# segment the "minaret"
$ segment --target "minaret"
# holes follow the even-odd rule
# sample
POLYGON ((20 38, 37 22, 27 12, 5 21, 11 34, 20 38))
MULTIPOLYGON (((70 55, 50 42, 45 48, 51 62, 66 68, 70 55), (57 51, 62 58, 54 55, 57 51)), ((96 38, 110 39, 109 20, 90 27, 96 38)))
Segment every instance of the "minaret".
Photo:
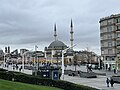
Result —
POLYGON ((73 30, 73 26, 72 19, 71 20, 71 26, 70 24, 71 32, 70 30, 71 38, 70 37, 71 45, 71 49, 73 49, 73 39, 74 41, 73 36, 73 32, 74 34, 73 30))
POLYGON ((56 29, 56 23, 54 26, 54 34, 55 42, 57 40, 57 36, 56 29))

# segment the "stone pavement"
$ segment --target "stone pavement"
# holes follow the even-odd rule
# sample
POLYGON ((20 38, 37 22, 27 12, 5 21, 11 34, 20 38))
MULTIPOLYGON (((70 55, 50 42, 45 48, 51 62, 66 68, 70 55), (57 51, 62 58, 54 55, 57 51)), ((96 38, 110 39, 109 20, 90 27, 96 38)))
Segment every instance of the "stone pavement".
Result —
MULTIPOLYGON (((120 70, 117 74, 113 74, 115 73, 113 71, 99 70, 93 70, 93 72, 100 73, 106 73, 106 76, 102 76, 98 75, 97 78, 82 78, 78 76, 74 76, 76 77, 65 75, 64 78, 65 81, 73 82, 74 83, 83 85, 97 88, 101 90, 120 90, 120 84, 115 83, 114 86, 115 87, 107 87, 106 84, 106 78, 109 78, 114 75, 118 75, 120 76, 120 70)), ((77 65, 77 70, 85 71, 86 72, 87 68, 86 70, 86 66, 82 66, 78 67, 77 65)), ((65 69, 69 69, 74 70, 74 67, 73 66, 69 66, 65 69)))
POLYGON ((64 78, 65 81, 73 82, 74 83, 83 85, 97 88, 101 90, 120 90, 120 84, 116 84, 115 82, 113 89, 112 87, 107 87, 106 85, 106 81, 105 83, 106 79, 106 76, 99 76, 96 78, 88 78, 74 77, 66 75, 65 75, 64 78))

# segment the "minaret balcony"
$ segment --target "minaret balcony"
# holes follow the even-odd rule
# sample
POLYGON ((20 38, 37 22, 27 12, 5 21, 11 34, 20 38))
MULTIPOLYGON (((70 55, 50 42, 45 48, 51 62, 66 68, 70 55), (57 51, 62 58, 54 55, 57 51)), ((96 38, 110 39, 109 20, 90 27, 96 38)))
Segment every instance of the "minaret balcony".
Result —
POLYGON ((70 41, 73 41, 75 39, 70 39, 70 41))
POLYGON ((73 34, 73 31, 69 32, 72 34, 73 34))

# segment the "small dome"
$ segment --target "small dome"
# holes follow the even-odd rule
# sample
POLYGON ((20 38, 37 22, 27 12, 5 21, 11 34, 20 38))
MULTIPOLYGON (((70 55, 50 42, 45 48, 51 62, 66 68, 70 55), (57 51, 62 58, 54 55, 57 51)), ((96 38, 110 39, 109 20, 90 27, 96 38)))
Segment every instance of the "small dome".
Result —
POLYGON ((48 49, 51 49, 62 50, 66 49, 67 47, 63 42, 56 40, 57 41, 53 41, 48 47, 48 49))
POLYGON ((0 52, 4 52, 3 51, 0 47, 0 52))
POLYGON ((67 53, 68 56, 73 56, 74 51, 72 50, 74 49, 68 49, 66 53, 67 53))
POLYGON ((4 53, 2 49, 0 49, 0 55, 4 53))

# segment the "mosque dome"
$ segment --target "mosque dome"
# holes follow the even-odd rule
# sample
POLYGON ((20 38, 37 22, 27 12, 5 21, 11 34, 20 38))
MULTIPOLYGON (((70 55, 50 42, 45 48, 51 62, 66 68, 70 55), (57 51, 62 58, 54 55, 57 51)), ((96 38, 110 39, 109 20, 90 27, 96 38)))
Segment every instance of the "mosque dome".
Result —
POLYGON ((5 53, 3 51, 1 48, 0 50, 0 55, 5 53))
POLYGON ((63 50, 67 48, 67 47, 62 41, 56 40, 52 42, 48 47, 48 49, 59 50, 63 50))

